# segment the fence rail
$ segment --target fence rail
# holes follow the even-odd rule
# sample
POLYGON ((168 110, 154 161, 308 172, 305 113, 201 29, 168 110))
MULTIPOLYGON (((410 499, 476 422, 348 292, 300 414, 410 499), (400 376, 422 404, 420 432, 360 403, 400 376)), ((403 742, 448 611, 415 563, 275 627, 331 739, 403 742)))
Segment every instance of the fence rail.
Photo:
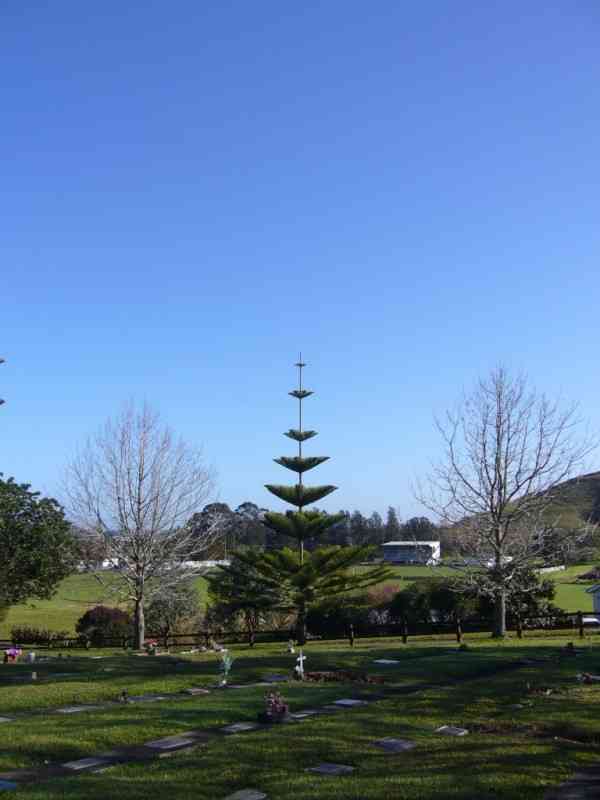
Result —
MULTIPOLYGON (((338 640, 349 639, 352 644, 355 637, 366 638, 400 638, 405 644, 409 638, 431 636, 435 637, 455 636, 459 643, 465 633, 484 633, 492 630, 492 619, 461 619, 448 622, 411 622, 407 620, 383 625, 351 625, 345 630, 326 630, 319 633, 315 631, 309 638, 314 639, 338 640)), ((525 635, 553 634, 560 635, 567 631, 582 638, 588 633, 600 633, 600 615, 589 612, 566 612, 559 617, 542 616, 508 620, 508 631, 521 638, 525 635), (598 624, 586 629, 586 619, 598 619, 598 624)), ((254 632, 217 630, 198 631, 190 634, 174 634, 166 637, 149 634, 147 639, 154 639, 163 647, 209 647, 215 639, 222 644, 255 644, 287 641, 294 635, 287 629, 254 632)), ((0 649, 16 645, 50 649, 85 649, 92 647, 128 648, 133 646, 133 638, 107 638, 90 642, 81 637, 67 637, 59 639, 52 638, 29 641, 0 640, 0 649)))

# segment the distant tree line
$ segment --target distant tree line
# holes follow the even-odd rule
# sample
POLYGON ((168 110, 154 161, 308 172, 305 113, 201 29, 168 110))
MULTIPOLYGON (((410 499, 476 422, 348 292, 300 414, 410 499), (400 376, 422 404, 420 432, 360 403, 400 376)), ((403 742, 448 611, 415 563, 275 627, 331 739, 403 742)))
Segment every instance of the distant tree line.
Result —
MULTIPOLYGON (((443 540, 449 555, 456 550, 457 546, 447 532, 437 526, 426 517, 413 517, 402 523, 396 510, 390 506, 384 519, 377 511, 366 517, 358 510, 353 511, 342 509, 338 513, 342 518, 339 522, 321 535, 319 540, 322 545, 355 546, 370 545, 379 546, 386 541, 401 540, 443 540)), ((246 501, 233 510, 225 503, 211 503, 192 518, 190 524, 200 535, 218 519, 222 532, 206 557, 227 558, 237 549, 251 547, 270 551, 291 545, 289 538, 264 524, 263 519, 267 509, 259 507, 255 503, 246 501)), ((316 544, 308 541, 306 547, 310 551, 316 544)))

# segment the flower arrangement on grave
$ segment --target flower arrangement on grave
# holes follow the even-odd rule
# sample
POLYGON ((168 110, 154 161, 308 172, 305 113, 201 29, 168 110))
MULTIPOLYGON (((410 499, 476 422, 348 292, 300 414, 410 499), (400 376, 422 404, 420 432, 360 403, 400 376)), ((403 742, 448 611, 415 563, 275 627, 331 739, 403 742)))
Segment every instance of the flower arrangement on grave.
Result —
POLYGON ((289 718, 289 706, 285 703, 281 694, 276 691, 270 691, 265 696, 265 711, 258 714, 259 721, 269 723, 275 723, 282 722, 289 718))
POLYGON ((153 639, 149 639, 144 641, 144 649, 146 650, 147 654, 152 656, 156 655, 157 647, 158 649, 158 644, 157 640, 153 639))
POLYGON ((223 649, 221 652, 221 657, 219 669, 221 674, 221 686, 226 686, 228 678, 233 662, 233 660, 227 649, 223 649))
POLYGON ((12 646, 4 651, 4 663, 15 663, 22 654, 22 649, 18 647, 12 646))

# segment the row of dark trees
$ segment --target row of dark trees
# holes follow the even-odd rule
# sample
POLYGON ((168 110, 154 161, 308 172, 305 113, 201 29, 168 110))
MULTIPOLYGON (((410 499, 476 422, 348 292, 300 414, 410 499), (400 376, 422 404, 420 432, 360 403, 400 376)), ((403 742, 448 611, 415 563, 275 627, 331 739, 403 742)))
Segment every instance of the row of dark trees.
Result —
MULTIPOLYGON (((379 546, 386 541, 403 539, 410 540, 438 540, 445 537, 449 548, 445 552, 453 552, 452 543, 447 534, 426 517, 414 517, 402 523, 395 508, 389 506, 385 520, 377 511, 366 517, 359 510, 351 511, 342 509, 335 516, 340 519, 319 537, 320 545, 355 546, 371 545, 379 546)), ((265 515, 268 511, 247 500, 233 510, 225 503, 211 503, 192 519, 192 525, 200 534, 218 519, 222 530, 222 535, 215 544, 214 555, 226 558, 238 548, 255 547, 266 550, 277 550, 290 544, 289 538, 265 524, 265 515)), ((307 550, 311 549, 315 544, 307 541, 307 550)))

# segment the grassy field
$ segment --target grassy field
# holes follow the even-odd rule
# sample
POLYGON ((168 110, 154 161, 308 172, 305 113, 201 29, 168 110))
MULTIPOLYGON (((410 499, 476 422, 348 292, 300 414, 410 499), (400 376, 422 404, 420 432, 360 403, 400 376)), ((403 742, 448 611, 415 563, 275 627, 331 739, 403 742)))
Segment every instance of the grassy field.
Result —
MULTIPOLYGON (((390 641, 360 642, 352 650, 342 643, 316 642, 307 647, 307 669, 355 668, 386 677, 383 693, 413 683, 447 683, 411 694, 392 695, 368 706, 258 732, 210 740, 205 746, 148 763, 114 766, 104 772, 19 787, 18 794, 31 800, 123 798, 138 800, 162 792, 172 800, 218 800, 239 789, 253 787, 266 792, 270 800, 388 800, 391 796, 415 800, 434 798, 541 800, 547 788, 566 779, 580 766, 600 761, 600 684, 584 686, 575 679, 578 671, 600 672, 600 635, 587 638, 577 658, 560 658, 563 639, 498 642, 471 637, 468 651, 461 652, 452 643, 421 642, 406 646, 390 641), (356 771, 348 777, 327 779, 304 771, 322 760, 351 765, 356 771), (372 741, 389 736, 409 739, 417 745, 413 751, 392 755, 375 748, 372 741), (443 724, 463 725, 471 732, 464 738, 443 737, 434 731, 443 724), (493 672, 524 657, 544 660, 503 672, 493 672), (372 662, 378 658, 399 659, 399 665, 380 668, 372 662)), ((254 720, 263 703, 263 688, 256 687, 191 698, 175 697, 159 703, 118 706, 67 716, 44 714, 3 724, 0 771, 62 762, 102 752, 121 744, 136 744, 193 729, 254 720)), ((6 684, 27 666, 0 666, 0 714, 36 712, 66 704, 114 699, 124 687, 131 693, 176 691, 189 686, 211 686, 217 675, 217 658, 212 653, 186 657, 183 664, 167 658, 140 658, 104 652, 101 661, 86 657, 61 659, 37 665, 39 683, 27 685, 6 684)), ((290 673, 294 659, 275 644, 234 650, 233 681, 247 682, 274 672, 290 673)), ((294 711, 372 690, 352 686, 287 683, 279 687, 294 711)))
MULTIPOLYGON (((74 631, 75 625, 80 616, 91 607, 98 604, 119 605, 118 595, 115 591, 115 578, 109 573, 102 573, 102 584, 94 575, 86 573, 71 576, 62 582, 54 598, 49 601, 37 601, 16 606, 11 608, 5 621, 0 624, 0 637, 8 636, 13 625, 28 625, 56 630, 74 631)), ((592 596, 584 590, 594 582, 582 584, 575 581, 578 575, 590 569, 592 565, 578 565, 561 572, 549 573, 548 577, 555 581, 557 588, 555 603, 569 611, 591 611, 593 607, 592 596)), ((405 566, 392 568, 399 586, 404 587, 420 577, 445 576, 456 574, 450 568, 436 567, 405 566)), ((202 603, 206 602, 207 585, 205 579, 199 578, 197 584, 202 603)))
MULTIPOLYGON (((61 583, 55 596, 49 601, 35 601, 11 607, 5 620, 0 625, 0 637, 8 636, 12 627, 16 625, 27 625, 57 631, 66 631, 74 634, 76 622, 90 608, 99 604, 114 606, 123 604, 117 590, 117 580, 108 571, 100 574, 102 583, 93 574, 85 573, 70 576, 61 583)), ((203 578, 198 578, 197 584, 201 602, 205 604, 207 584, 203 578)))
MULTIPOLYGON (((556 583, 556 589, 555 604, 569 611, 592 611, 593 607, 592 596, 586 592, 586 588, 594 584, 594 581, 581 583, 576 582, 577 576, 590 570, 593 564, 585 564, 570 567, 563 571, 552 572, 545 575, 556 583)), ((456 571, 448 567, 398 566, 392 568, 401 589, 407 586, 413 581, 419 578, 444 577, 456 575, 456 571)))

